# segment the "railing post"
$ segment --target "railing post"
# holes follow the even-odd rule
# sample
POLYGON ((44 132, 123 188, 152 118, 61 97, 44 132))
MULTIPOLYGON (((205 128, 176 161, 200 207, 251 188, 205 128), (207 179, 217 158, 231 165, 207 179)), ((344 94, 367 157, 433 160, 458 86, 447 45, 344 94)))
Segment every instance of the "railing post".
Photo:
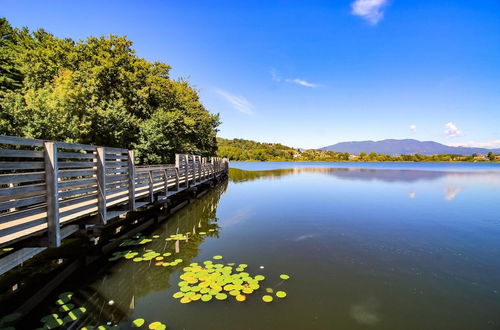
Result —
POLYGON ((165 198, 169 197, 168 196, 168 172, 169 168, 167 167, 163 170, 164 176, 164 182, 165 198))
POLYGON ((190 187, 189 172, 189 159, 187 155, 185 154, 183 154, 183 157, 185 161, 185 176, 186 188, 188 188, 190 187))
POLYGON ((105 151, 105 147, 96 147, 97 159, 97 184, 98 188, 97 192, 98 202, 98 214, 101 224, 107 224, 106 194, 106 170, 105 151))
POLYGON ((180 187, 179 172, 178 167, 176 167, 175 170, 176 187, 176 191, 179 191, 180 187))
POLYGON ((44 142, 44 157, 46 180, 46 194, 48 229, 48 247, 59 247, 61 243, 60 225, 58 197, 58 167, 57 144, 53 142, 44 142))
POLYGON ((135 158, 134 151, 129 149, 128 154, 128 189, 129 187, 128 194, 128 200, 129 210, 134 210, 135 208, 135 176, 136 178, 135 171, 135 158))
POLYGON ((197 156, 198 162, 198 178, 201 183, 202 180, 202 161, 201 156, 197 156))
POLYGON ((154 191, 152 170, 150 170, 148 171, 149 177, 149 199, 150 203, 153 203, 154 201, 154 191))

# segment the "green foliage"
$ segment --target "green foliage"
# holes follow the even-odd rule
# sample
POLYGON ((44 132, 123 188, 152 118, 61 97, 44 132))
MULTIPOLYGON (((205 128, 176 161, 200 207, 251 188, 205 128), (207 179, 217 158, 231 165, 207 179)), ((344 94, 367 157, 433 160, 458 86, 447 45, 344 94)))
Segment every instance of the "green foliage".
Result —
MULTIPOLYGON (((418 154, 410 154, 395 156, 380 154, 373 152, 369 154, 362 152, 358 155, 351 155, 348 153, 344 153, 311 149, 312 150, 302 150, 296 149, 279 144, 267 143, 262 143, 240 139, 236 139, 230 140, 221 138, 217 138, 217 142, 219 148, 217 153, 219 157, 225 157, 235 161, 326 161, 331 162, 354 161, 376 162, 391 161, 420 162, 441 162, 478 161, 478 155, 465 156, 454 154, 447 154, 426 156, 418 154)), ((494 161, 496 156, 490 152, 487 157, 490 161, 494 161)))
POLYGON ((0 19, 0 134, 61 141, 137 149, 139 162, 160 163, 172 160, 174 153, 188 152, 211 156, 216 150, 216 134, 220 116, 210 114, 200 102, 197 92, 185 80, 175 81, 169 78, 170 65, 158 62, 150 62, 137 56, 132 48, 132 42, 124 37, 111 35, 107 37, 90 37, 83 41, 76 42, 70 39, 60 39, 42 30, 31 32, 27 29, 12 28, 6 19, 0 19))

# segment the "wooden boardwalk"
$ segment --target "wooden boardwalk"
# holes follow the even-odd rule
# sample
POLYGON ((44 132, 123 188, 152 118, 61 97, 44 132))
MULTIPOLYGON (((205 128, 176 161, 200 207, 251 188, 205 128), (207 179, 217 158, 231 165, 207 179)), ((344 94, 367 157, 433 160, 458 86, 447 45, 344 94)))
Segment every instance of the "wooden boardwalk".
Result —
POLYGON ((72 233, 76 221, 97 225, 104 225, 112 219, 143 206, 169 197, 182 191, 226 174, 228 167, 227 159, 180 154, 176 154, 176 163, 150 166, 136 166, 134 160, 134 151, 124 149, 29 139, 5 136, 0 136, 0 247, 4 247, 36 235, 46 239, 42 246, 51 247, 59 247, 63 238, 72 233))

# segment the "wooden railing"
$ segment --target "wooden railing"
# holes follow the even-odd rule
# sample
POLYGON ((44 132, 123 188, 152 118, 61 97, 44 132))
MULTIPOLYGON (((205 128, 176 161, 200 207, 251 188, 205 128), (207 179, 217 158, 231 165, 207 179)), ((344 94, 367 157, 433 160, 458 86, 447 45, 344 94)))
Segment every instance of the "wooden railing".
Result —
POLYGON ((61 228, 72 221, 86 217, 95 217, 100 225, 124 212, 132 210, 159 199, 164 199, 176 193, 209 180, 227 172, 228 160, 215 157, 206 157, 180 154, 176 154, 176 164, 145 166, 135 166, 133 150, 20 138, 16 137, 0 136, 0 247, 38 233, 46 231, 48 240, 47 246, 56 247, 61 244, 61 228))

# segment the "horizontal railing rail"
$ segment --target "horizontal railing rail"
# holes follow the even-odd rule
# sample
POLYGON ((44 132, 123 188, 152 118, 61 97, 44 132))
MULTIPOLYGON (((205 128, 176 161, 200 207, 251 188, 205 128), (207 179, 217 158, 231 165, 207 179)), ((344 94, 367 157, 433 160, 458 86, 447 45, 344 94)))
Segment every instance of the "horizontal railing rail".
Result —
POLYGON ((176 164, 167 164, 144 166, 135 166, 134 151, 125 149, 30 139, 6 136, 0 136, 0 247, 41 232, 46 232, 48 240, 47 246, 56 247, 61 244, 61 227, 77 219, 96 216, 99 223, 106 224, 108 220, 117 216, 117 212, 109 210, 118 206, 123 206, 129 211, 162 198, 167 198, 171 195, 226 173, 228 168, 228 160, 217 157, 203 157, 195 155, 175 154, 176 164))

